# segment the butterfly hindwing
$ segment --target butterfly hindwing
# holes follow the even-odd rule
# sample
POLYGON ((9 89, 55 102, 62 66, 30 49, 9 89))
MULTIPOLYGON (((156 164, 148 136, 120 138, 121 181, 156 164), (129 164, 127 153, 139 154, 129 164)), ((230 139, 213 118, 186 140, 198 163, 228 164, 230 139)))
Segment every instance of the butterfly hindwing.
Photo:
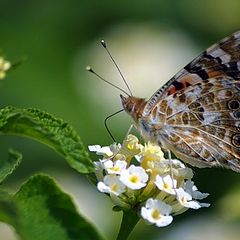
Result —
MULTIPOLYGON (((201 90, 193 89, 181 94, 185 94, 185 104, 182 103, 182 108, 176 107, 181 104, 179 99, 182 99, 182 95, 177 96, 171 101, 166 110, 167 118, 166 124, 168 131, 172 134, 178 135, 180 141, 173 143, 176 145, 173 151, 184 151, 184 144, 188 151, 184 153, 188 156, 196 157, 195 162, 200 161, 210 165, 217 165, 226 166, 234 168, 239 168, 239 162, 234 159, 240 159, 240 145, 238 139, 240 139, 239 125, 240 121, 240 101, 239 90, 236 86, 237 81, 223 77, 221 80, 219 76, 218 81, 208 81, 212 84, 205 83, 208 80, 204 80, 204 84, 201 85, 201 90), (198 95, 194 94, 197 91, 198 95)), ((169 144, 173 144, 172 139, 167 138, 164 140, 169 142, 169 144)))
POLYGON ((165 116, 165 125, 160 130, 155 132, 155 140, 164 146, 170 149, 178 156, 196 166, 223 166, 232 169, 236 171, 240 171, 240 70, 240 32, 236 32, 227 38, 212 46, 195 59, 177 74, 151 97, 144 108, 143 117, 147 121, 152 123, 152 129, 156 128, 157 124, 157 120, 153 116, 153 112, 159 111, 159 116, 165 116))

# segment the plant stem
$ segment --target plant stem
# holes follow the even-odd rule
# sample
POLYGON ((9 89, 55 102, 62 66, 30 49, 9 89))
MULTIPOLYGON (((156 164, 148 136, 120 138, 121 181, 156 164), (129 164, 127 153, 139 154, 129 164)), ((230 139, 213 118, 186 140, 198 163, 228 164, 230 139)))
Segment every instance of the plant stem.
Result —
POLYGON ((139 220, 139 218, 136 213, 137 212, 131 211, 123 211, 122 221, 121 224, 119 232, 116 240, 126 240, 129 236, 132 231, 139 220))

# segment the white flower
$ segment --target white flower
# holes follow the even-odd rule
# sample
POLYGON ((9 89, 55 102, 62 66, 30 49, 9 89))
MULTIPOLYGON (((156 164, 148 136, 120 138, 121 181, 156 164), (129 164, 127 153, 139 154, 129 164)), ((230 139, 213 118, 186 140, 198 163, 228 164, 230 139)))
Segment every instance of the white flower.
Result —
POLYGON ((141 210, 141 216, 150 223, 153 224, 154 224, 159 227, 163 227, 169 225, 172 221, 173 220, 172 216, 168 215, 170 214, 172 209, 171 206, 162 201, 158 200, 155 200, 151 198, 147 200, 145 207, 142 207, 141 210))
POLYGON ((141 150, 142 146, 143 145, 139 144, 139 141, 137 137, 131 134, 129 134, 125 140, 124 140, 121 148, 119 152, 121 154, 125 156, 126 158, 126 159, 130 161, 134 156, 138 155, 141 150))
POLYGON ((185 179, 191 179, 193 177, 193 173, 192 169, 188 168, 181 168, 177 169, 177 174, 176 172, 177 177, 181 177, 185 179))
POLYGON ((106 175, 103 180, 103 182, 98 182, 97 187, 99 191, 107 193, 112 193, 118 196, 124 192, 125 192, 126 187, 125 186, 119 179, 119 177, 115 175, 106 175))
POLYGON ((121 144, 114 143, 110 145, 110 149, 114 156, 115 154, 116 156, 117 152, 118 154, 121 148, 121 144))
POLYGON ((131 165, 129 168, 122 171, 120 177, 120 181, 125 184, 125 185, 131 189, 140 189, 146 186, 146 182, 148 181, 148 176, 146 172, 142 167, 131 165))
POLYGON ((104 176, 103 173, 103 164, 99 161, 100 162, 95 161, 97 162, 93 162, 93 163, 95 167, 95 173, 96 177, 98 180, 98 181, 102 180, 104 176))
POLYGON ((193 199, 191 195, 189 193, 185 192, 183 188, 178 188, 180 189, 176 189, 176 193, 178 202, 183 206, 187 208, 198 209, 202 207, 200 203, 194 200, 193 199))
POLYGON ((177 182, 174 178, 173 180, 170 175, 162 176, 157 175, 155 181, 155 183, 159 190, 161 190, 172 195, 175 195, 176 193, 175 188, 176 190, 177 182))
POLYGON ((113 155, 113 154, 109 146, 102 147, 99 145, 91 145, 89 146, 88 147, 89 151, 94 152, 96 152, 97 155, 103 155, 103 156, 105 155, 109 157, 113 155))
POLYGON ((150 142, 149 142, 146 144, 145 145, 140 154, 145 155, 155 154, 157 156, 162 160, 164 160, 164 154, 161 149, 159 145, 155 145, 150 142))
POLYGON ((103 163, 104 167, 108 173, 109 174, 120 174, 122 170, 126 169, 127 165, 127 162, 126 161, 118 160, 115 162, 112 161, 112 160, 108 160, 103 163))
POLYGON ((96 152, 97 155, 101 155, 105 157, 106 158, 110 157, 117 153, 118 153, 119 150, 121 146, 120 144, 113 144, 110 146, 106 146, 102 147, 99 145, 92 145, 88 146, 89 151, 94 152, 96 152))
POLYGON ((97 152, 101 150, 101 146, 99 145, 89 145, 88 147, 89 151, 93 152, 97 152))
POLYGON ((184 187, 185 191, 191 195, 193 195, 191 196, 195 199, 199 199, 200 200, 205 198, 210 194, 206 193, 203 193, 199 191, 198 190, 196 186, 195 186, 193 181, 189 180, 187 182, 186 180, 184 187))
POLYGON ((151 167, 154 163, 158 162, 158 163, 164 160, 164 155, 161 149, 158 145, 153 145, 152 143, 148 142, 143 148, 142 146, 141 152, 137 155, 135 155, 135 157, 146 169, 151 167))
POLYGON ((141 216, 148 223, 153 224, 159 227, 163 227, 169 225, 173 220, 172 215, 181 214, 190 208, 194 209, 198 209, 202 207, 208 207, 210 204, 198 202, 209 195, 206 193, 201 193, 197 188, 192 181, 193 175, 193 171, 180 161, 176 159, 165 159, 162 151, 158 144, 149 142, 142 145, 136 136, 132 135, 128 135, 122 145, 115 143, 109 146, 102 147, 98 145, 89 146, 89 150, 95 152, 100 155, 99 160, 95 163, 95 174, 98 181, 97 187, 100 192, 108 193, 114 204, 124 210, 139 210, 139 206, 141 206, 140 210, 141 216))

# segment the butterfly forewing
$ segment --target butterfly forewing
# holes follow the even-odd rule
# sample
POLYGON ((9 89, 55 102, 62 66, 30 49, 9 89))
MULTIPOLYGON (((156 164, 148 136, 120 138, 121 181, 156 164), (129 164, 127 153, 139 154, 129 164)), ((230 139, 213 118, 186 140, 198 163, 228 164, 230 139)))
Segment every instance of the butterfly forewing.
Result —
POLYGON ((135 111, 139 111, 137 122, 141 133, 144 137, 160 144, 163 148, 170 149, 177 156, 183 160, 195 166, 201 167, 208 166, 222 166, 236 171, 240 171, 240 68, 240 32, 236 32, 227 38, 212 46, 205 51, 185 67, 151 97, 147 102, 144 108, 140 112, 137 104, 130 113, 133 117, 135 111))

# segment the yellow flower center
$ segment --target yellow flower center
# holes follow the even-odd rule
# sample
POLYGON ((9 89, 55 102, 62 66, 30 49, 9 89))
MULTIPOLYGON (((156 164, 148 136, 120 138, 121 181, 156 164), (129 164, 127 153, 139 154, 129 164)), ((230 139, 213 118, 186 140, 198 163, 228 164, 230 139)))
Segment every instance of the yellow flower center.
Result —
POLYGON ((112 191, 115 192, 117 191, 117 184, 116 183, 112 185, 111 188, 112 191))
POLYGON ((111 168, 110 169, 110 170, 118 172, 120 170, 119 166, 115 166, 111 168))
POLYGON ((130 144, 130 142, 127 146, 127 147, 129 150, 133 150, 134 148, 134 144, 130 144))
POLYGON ((163 186, 165 189, 170 189, 170 185, 168 183, 164 183, 163 186))
POLYGON ((156 153, 156 149, 153 147, 151 147, 147 150, 149 150, 149 153, 153 154, 156 153))
POLYGON ((150 165, 152 164, 149 164, 155 160, 155 158, 154 157, 150 155, 151 156, 145 155, 147 156, 144 156, 141 162, 141 166, 145 169, 151 168, 150 165))
POLYGON ((129 179, 132 183, 136 183, 140 181, 139 180, 138 176, 134 175, 131 175, 129 178, 129 179))
POLYGON ((160 219, 161 217, 161 216, 160 212, 156 209, 155 208, 152 212, 152 214, 151 214, 154 219, 160 219))
POLYGON ((187 201, 185 197, 183 196, 182 195, 181 200, 183 203, 187 203, 187 201))

